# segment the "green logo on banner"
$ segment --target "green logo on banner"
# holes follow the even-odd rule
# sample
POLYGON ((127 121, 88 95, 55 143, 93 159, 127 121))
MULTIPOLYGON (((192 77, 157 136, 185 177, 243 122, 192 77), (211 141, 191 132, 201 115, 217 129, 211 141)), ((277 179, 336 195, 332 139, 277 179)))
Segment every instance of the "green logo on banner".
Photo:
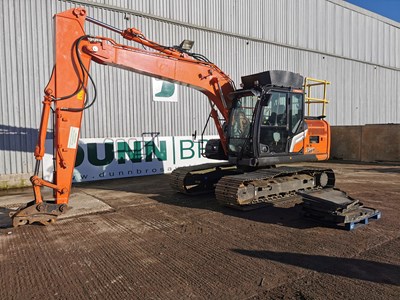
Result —
POLYGON ((161 91, 154 95, 157 97, 161 97, 168 98, 172 96, 175 92, 175 84, 169 82, 163 81, 161 91))
MULTIPOLYGON (((138 141, 134 141, 132 149, 127 142, 117 142, 117 157, 115 157, 114 148, 114 142, 100 143, 87 143, 87 155, 89 163, 95 166, 104 166, 110 164, 115 158, 118 162, 118 164, 125 164, 126 160, 126 154, 132 163, 138 163, 142 162, 142 152, 143 154, 142 142, 138 141), (104 147, 104 151, 105 155, 103 159, 98 159, 98 147, 104 147)), ((151 162, 155 156, 158 161, 167 161, 167 148, 166 141, 160 141, 160 145, 158 149, 153 141, 144 142, 144 148, 145 162, 151 162)), ((77 156, 75 166, 76 167, 82 164, 84 160, 85 152, 79 144, 78 147, 77 156)))

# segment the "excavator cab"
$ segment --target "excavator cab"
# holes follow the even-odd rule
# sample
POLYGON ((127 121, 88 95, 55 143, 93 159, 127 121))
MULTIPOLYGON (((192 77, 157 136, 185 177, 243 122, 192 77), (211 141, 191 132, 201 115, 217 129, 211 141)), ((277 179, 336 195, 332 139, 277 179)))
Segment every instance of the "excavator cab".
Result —
MULTIPOLYGON (((36 165, 34 174, 31 178, 35 199, 11 214, 14 227, 37 222, 47 225, 67 211, 76 156, 83 112, 94 104, 96 97, 95 91, 92 99, 88 100, 87 85, 90 80, 96 92, 95 85, 89 71, 91 62, 115 67, 192 87, 206 94, 212 106, 209 118, 214 119, 219 138, 208 140, 204 154, 207 158, 230 161, 178 168, 171 173, 171 187, 180 192, 194 195, 215 190, 216 200, 223 205, 248 209, 252 204, 273 203, 300 193, 309 203, 313 201, 326 206, 326 198, 340 199, 333 208, 340 210, 340 221, 351 222, 357 220, 379 215, 377 211, 359 208, 354 214, 355 201, 339 195, 337 190, 333 190, 335 178, 332 170, 310 167, 278 167, 273 169, 268 167, 276 164, 292 162, 325 160, 329 158, 330 134, 329 124, 325 120, 326 89, 327 81, 310 79, 311 83, 304 82, 307 98, 303 90, 303 76, 285 71, 269 71, 242 77, 242 89, 237 90, 231 78, 201 54, 191 53, 185 43, 174 47, 166 47, 147 39, 136 27, 122 30, 87 16, 85 9, 77 7, 55 15, 55 66, 45 92, 38 142, 35 151, 36 165), (51 182, 39 177, 40 165, 45 153, 45 144, 50 114, 54 114, 53 130, 54 140, 54 177, 51 182), (83 29, 85 20, 122 35, 125 39, 139 43, 145 48, 123 45, 107 37, 87 35, 83 29), (310 104, 322 104, 322 114, 310 118, 310 104), (45 201, 41 192, 42 187, 52 188, 54 199, 45 201), (311 95, 311 87, 324 86, 323 99, 311 95), (349 213, 343 212, 343 202, 349 213), (319 192, 318 196, 310 194, 315 191, 319 192)), ((321 218, 321 208, 317 208, 315 213, 321 218)), ((333 212, 329 211, 322 216, 332 216, 333 212)))
POLYGON ((228 150, 229 160, 235 164, 254 167, 261 167, 296 160, 296 156, 305 156, 303 147, 295 149, 296 144, 305 138, 305 130, 308 126, 304 121, 304 103, 303 79, 301 75, 285 71, 268 71, 248 76, 242 77, 243 89, 235 91, 231 95, 234 99, 228 126, 228 150))

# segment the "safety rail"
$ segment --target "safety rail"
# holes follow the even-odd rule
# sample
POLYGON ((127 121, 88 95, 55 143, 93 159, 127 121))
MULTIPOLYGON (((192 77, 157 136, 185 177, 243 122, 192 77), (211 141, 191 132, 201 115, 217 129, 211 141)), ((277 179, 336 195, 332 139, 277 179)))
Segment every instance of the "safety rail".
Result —
POLYGON ((317 79, 306 77, 304 83, 304 90, 306 91, 305 102, 307 105, 307 115, 310 116, 310 109, 311 104, 322 104, 322 112, 321 116, 325 117, 326 115, 326 104, 330 103, 329 102, 326 98, 327 92, 327 85, 331 84, 328 82, 330 81, 317 79), (323 97, 321 98, 312 97, 312 88, 316 87, 317 86, 323 86, 323 97))

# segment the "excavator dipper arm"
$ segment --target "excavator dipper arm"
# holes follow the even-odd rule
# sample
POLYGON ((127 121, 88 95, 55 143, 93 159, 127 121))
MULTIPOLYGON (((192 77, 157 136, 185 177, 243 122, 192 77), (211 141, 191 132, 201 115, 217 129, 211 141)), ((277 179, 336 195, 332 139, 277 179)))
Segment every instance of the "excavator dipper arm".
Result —
POLYGON ((89 71, 91 61, 102 64, 124 69, 177 83, 195 88, 207 96, 211 105, 211 115, 215 122, 225 153, 226 151, 226 140, 215 106, 226 122, 228 118, 231 102, 227 95, 234 90, 232 80, 217 67, 209 62, 197 60, 184 51, 173 47, 165 47, 146 39, 140 31, 133 28, 124 30, 120 30, 88 17, 88 21, 120 33, 124 38, 141 44, 152 49, 147 50, 120 44, 111 39, 103 37, 92 37, 85 34, 84 27, 86 16, 86 10, 82 8, 75 8, 55 15, 55 63, 51 78, 45 90, 45 94, 38 141, 35 151, 36 165, 35 172, 31 179, 34 192, 34 201, 12 213, 13 225, 17 226, 35 222, 46 224, 55 220, 58 216, 66 211, 71 190, 72 178, 75 162, 83 112, 87 108, 91 106, 93 102, 88 103, 87 83, 90 78, 89 71), (45 152, 45 138, 51 113, 54 113, 54 170, 53 183, 39 177, 40 164, 45 152), (53 201, 44 201, 41 192, 41 187, 47 187, 53 189, 53 201))

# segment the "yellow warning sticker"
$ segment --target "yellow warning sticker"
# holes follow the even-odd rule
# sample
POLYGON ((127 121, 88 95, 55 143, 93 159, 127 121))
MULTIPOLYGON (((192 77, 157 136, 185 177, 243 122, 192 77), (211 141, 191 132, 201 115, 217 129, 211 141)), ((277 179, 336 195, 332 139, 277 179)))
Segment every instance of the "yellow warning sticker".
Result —
POLYGON ((77 95, 77 99, 79 100, 83 100, 84 98, 84 90, 83 89, 79 91, 77 95))

